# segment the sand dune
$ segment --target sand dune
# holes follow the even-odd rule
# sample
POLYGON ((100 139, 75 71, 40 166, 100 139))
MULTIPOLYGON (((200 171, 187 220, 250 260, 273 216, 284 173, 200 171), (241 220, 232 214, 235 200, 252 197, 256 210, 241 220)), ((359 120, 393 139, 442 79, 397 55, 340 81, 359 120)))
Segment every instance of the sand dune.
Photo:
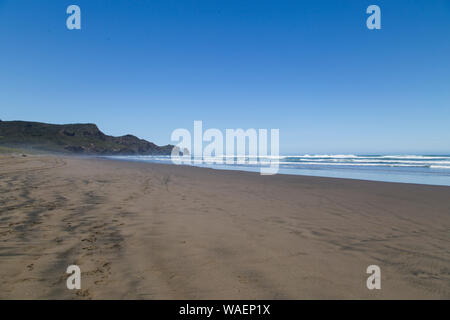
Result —
POLYGON ((373 299, 450 298, 450 187, 415 185, 285 175, 267 176, 246 172, 212 170, 192 167, 48 156, 7 156, 0 156, 0 299, 102 299, 106 298, 139 299, 373 299), (65 281, 67 265, 79 265, 82 272, 82 290, 67 290, 65 281), (372 263, 381 267, 382 290, 367 290, 366 285, 366 267, 372 263))

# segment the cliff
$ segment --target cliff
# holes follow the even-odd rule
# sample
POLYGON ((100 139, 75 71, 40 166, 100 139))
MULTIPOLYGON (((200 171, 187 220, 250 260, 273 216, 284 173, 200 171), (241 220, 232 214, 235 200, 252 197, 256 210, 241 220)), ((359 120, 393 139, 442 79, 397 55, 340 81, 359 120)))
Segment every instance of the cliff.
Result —
POLYGON ((100 131, 95 124, 69 124, 59 125, 35 122, 19 121, 0 121, 0 146, 11 147, 17 147, 48 152, 63 153, 70 153, 92 155, 170 155, 173 145, 160 146, 148 141, 136 137, 132 135, 127 135, 116 137, 107 135, 100 131))

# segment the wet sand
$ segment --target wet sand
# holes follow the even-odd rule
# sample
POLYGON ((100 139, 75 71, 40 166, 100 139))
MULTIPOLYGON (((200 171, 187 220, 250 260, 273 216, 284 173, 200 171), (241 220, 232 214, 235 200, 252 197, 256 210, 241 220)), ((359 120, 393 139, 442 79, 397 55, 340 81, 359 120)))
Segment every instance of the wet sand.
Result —
POLYGON ((51 156, 22 156, 2 155, 0 159, 0 298, 9 299, 323 299, 450 299, 450 187, 432 186, 284 175, 262 176, 256 173, 218 170, 179 166, 51 156), (78 265, 82 270, 81 290, 67 290, 65 269, 72 264, 78 265), (373 264, 381 267, 381 290, 367 290, 366 285, 366 267, 373 264))

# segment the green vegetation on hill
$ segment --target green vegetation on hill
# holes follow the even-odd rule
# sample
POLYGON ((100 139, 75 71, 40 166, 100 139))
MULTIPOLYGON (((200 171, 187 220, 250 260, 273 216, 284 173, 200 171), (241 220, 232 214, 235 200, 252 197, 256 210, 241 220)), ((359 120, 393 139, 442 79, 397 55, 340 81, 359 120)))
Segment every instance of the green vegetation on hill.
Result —
POLYGON ((158 146, 153 143, 138 138, 132 135, 128 135, 117 137, 109 136, 100 131, 95 124, 74 124, 58 125, 35 122, 19 121, 0 121, 0 146, 8 148, 17 148, 29 150, 35 150, 58 153, 71 153, 93 155, 170 155, 173 145, 158 146))

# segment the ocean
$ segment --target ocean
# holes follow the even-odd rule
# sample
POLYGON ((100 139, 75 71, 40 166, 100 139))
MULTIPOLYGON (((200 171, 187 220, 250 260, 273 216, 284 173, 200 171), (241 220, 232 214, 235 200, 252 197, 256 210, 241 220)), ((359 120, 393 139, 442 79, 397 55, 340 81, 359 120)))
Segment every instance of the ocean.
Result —
MULTIPOLYGON (((350 154, 334 155, 306 155, 286 155, 274 157, 253 158, 243 157, 204 159, 192 158, 190 162, 184 164, 217 169, 252 171, 259 171, 262 166, 267 166, 270 162, 279 164, 278 174, 287 174, 355 179, 377 181, 409 183, 450 186, 450 155, 354 155, 350 154), (233 163, 224 163, 228 159, 233 163), (214 159, 216 163, 211 163, 214 159)), ((111 156, 110 158, 133 161, 172 163, 170 156, 111 156)))

